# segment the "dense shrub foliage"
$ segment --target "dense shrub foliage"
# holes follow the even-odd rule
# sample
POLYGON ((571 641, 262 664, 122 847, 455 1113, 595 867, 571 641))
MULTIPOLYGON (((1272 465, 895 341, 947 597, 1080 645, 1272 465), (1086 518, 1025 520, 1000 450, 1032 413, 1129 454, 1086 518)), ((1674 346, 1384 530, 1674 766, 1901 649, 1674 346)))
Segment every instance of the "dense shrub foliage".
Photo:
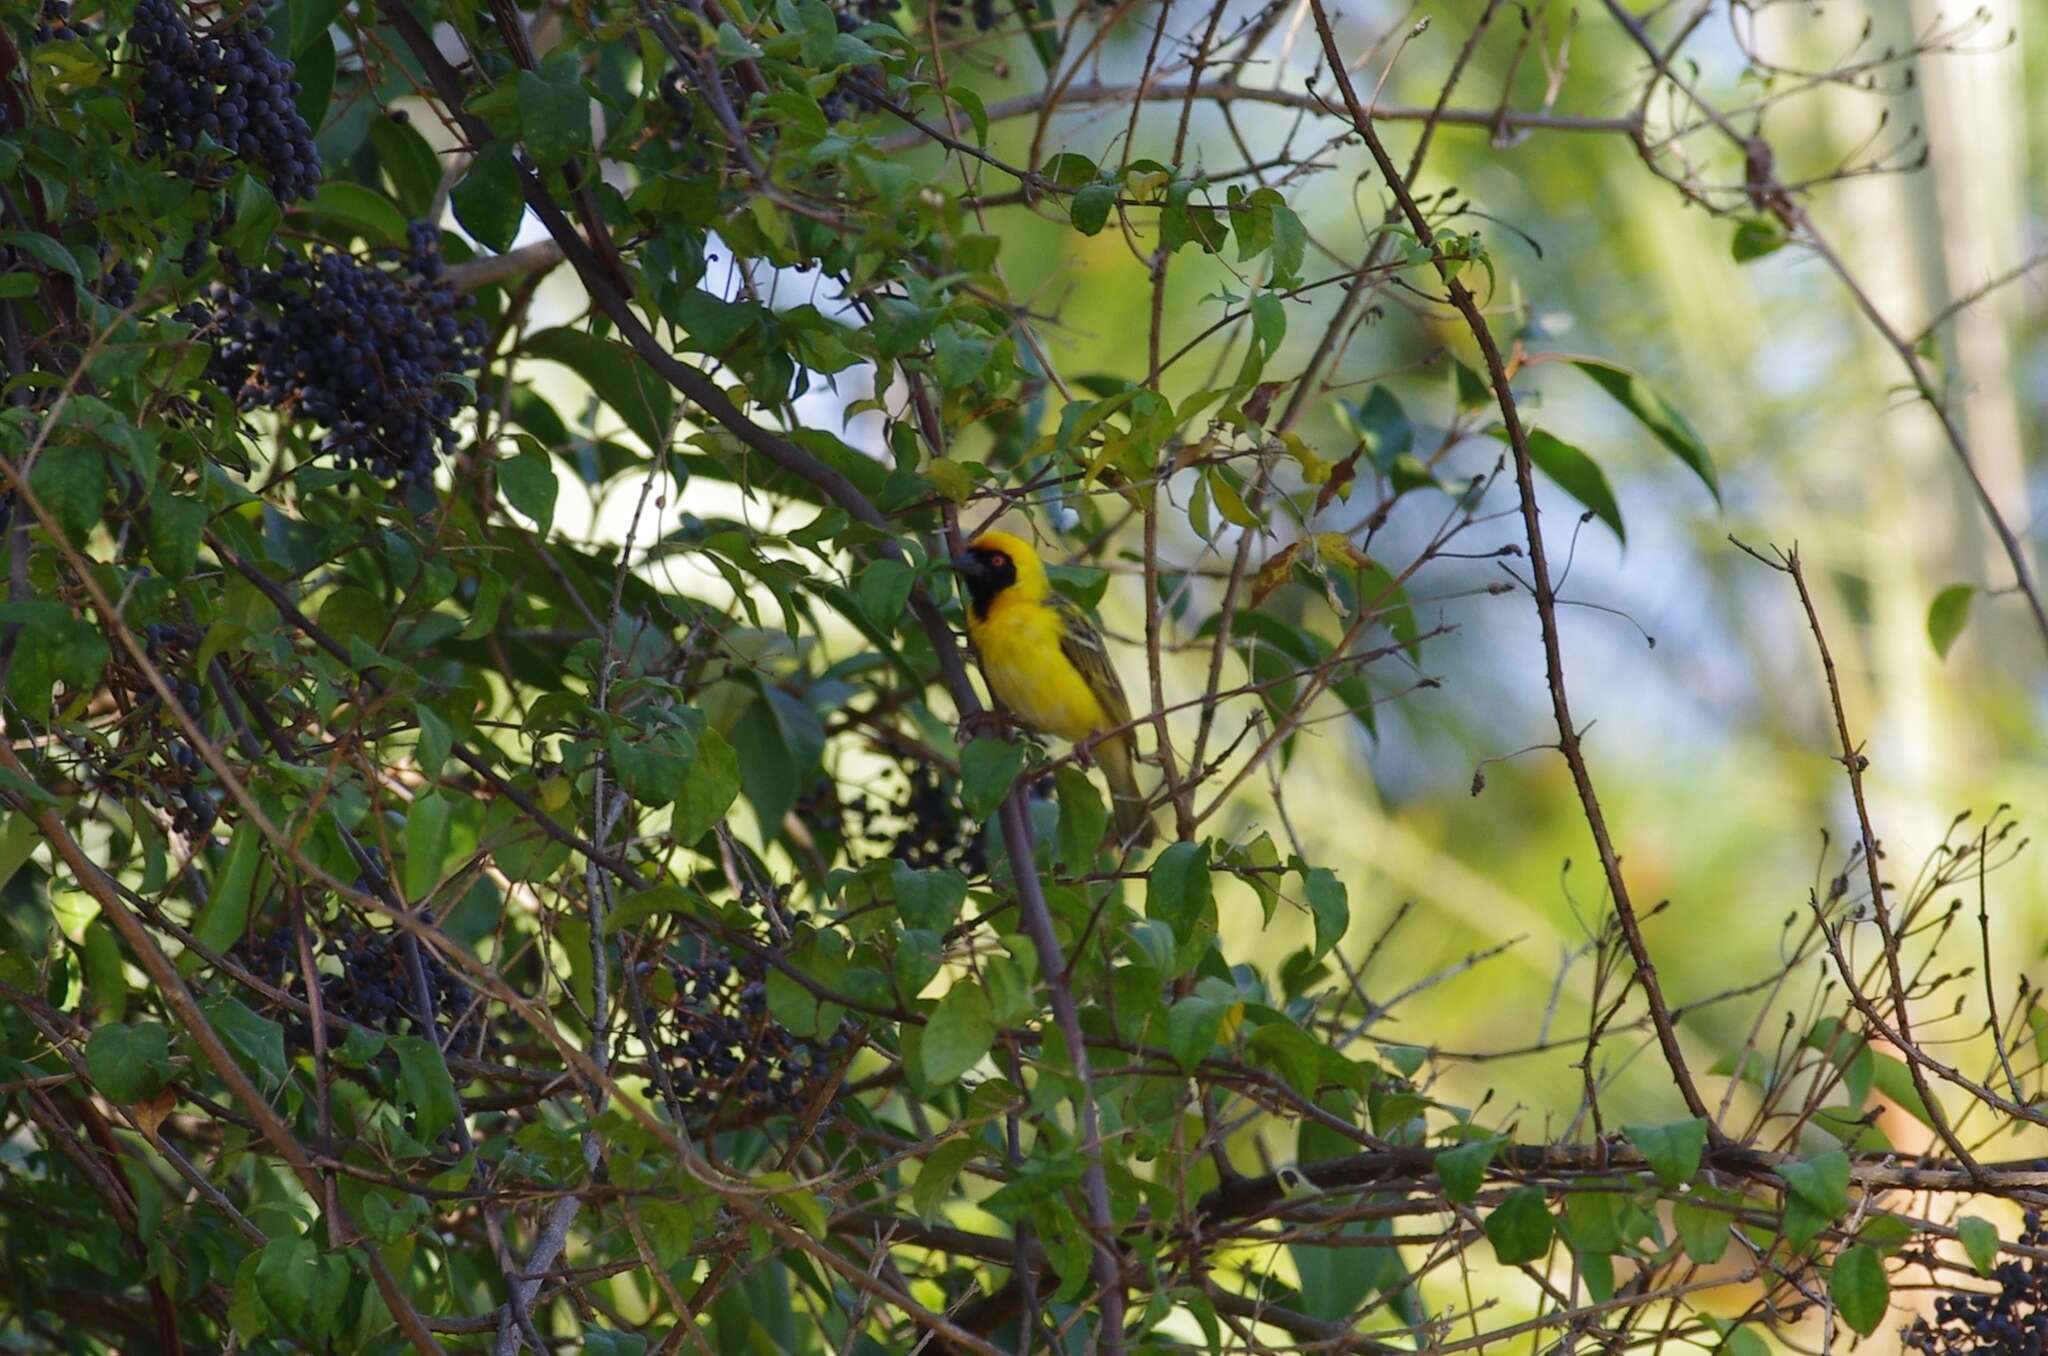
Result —
MULTIPOLYGON (((1923 1352, 2038 1350, 2040 1234, 1981 1217, 2041 1185, 1984 1144, 2040 1116, 2043 1015, 1937 965, 1963 893, 2019 850, 2014 820, 1959 824, 1918 879, 1883 880, 1847 717, 1839 732, 1858 817, 1767 973, 1669 995, 1574 712, 1557 608, 1580 535, 1626 536, 1612 449, 1534 387, 1596 403, 1664 494, 1710 515, 1720 472, 1695 426, 1601 334, 1555 352, 1486 211, 1427 169, 1437 140, 1490 131, 1508 165, 1523 133, 1612 139, 1632 173, 1730 219, 1737 259, 1825 245, 1801 205, 1835 173, 1786 184, 1749 126, 1785 91, 1765 62, 1724 112, 1682 74, 1694 19, 1587 13, 1591 93, 1565 82, 1568 6, 1442 5, 1435 30, 1303 4, 527 0, 90 0, 0 9, 0 445, 9 593, 1 606, 0 1337, 9 1350, 776 1352, 1766 1350, 1767 1333, 1810 1349, 1908 1326, 1923 1352), (1474 658, 1438 647, 1486 600, 1535 622, 1554 725, 1514 737, 1560 759, 1579 812, 1585 1010, 1502 1012, 1500 1049, 1455 1053, 1405 1014, 1446 977, 1405 960, 1402 900, 1368 895, 1321 854, 1368 822, 1319 779, 1459 695, 1474 658), (997 515, 1041 542, 1060 593, 1101 621, 1132 703, 1162 843, 1120 850, 1089 757, 984 710, 947 560, 997 515), (1496 1062, 1563 1052, 1544 1105, 1492 1099, 1496 1062), (1966 1049, 1919 1044, 1913 1021, 1992 999, 1966 1049)), ((1772 587, 1809 597, 1798 557, 1759 552, 1772 587)), ((1943 398, 1903 343, 1910 388, 1943 398)))

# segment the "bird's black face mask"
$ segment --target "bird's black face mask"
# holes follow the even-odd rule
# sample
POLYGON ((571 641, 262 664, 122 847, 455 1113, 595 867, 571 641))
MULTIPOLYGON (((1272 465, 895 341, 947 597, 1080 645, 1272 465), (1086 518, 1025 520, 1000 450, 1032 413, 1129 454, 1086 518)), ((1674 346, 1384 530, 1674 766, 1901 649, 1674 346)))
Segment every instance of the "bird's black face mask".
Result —
POLYGON ((1015 561, 1005 552, 985 547, 972 549, 952 559, 950 563, 965 583, 973 614, 977 619, 985 617, 995 598, 1003 591, 1018 582, 1015 561))

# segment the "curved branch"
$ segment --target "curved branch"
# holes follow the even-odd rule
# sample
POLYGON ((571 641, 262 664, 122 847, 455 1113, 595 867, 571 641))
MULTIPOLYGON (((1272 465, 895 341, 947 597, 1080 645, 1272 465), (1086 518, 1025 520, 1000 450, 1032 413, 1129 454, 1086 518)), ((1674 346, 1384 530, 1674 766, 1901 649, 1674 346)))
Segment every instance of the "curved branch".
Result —
MULTIPOLYGON (((1664 1059, 1691 1114, 1707 1121, 1717 1141, 1722 1135, 1690 1074, 1614 847, 1569 708, 1556 613, 1556 597, 1541 531, 1528 440, 1509 382, 1502 354, 1476 297, 1441 264, 1451 300, 1481 349, 1512 449, 1530 562, 1531 583, 1540 621, 1547 677, 1559 742, 1599 856, 1605 880, 1650 1010, 1664 1059)), ((1435 253, 1434 232, 1374 129, 1372 114, 1360 104, 1322 0, 1308 2, 1330 66, 1354 124, 1422 247, 1435 253)))

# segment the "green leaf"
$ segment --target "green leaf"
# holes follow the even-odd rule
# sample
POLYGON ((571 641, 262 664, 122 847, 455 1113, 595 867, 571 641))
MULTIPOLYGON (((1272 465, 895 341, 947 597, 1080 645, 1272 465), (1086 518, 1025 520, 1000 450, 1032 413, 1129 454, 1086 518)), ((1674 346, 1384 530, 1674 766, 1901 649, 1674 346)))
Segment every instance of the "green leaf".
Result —
POLYGON ((1612 1255, 1607 1253, 1580 1254, 1577 1259, 1581 1280, 1594 1303, 1604 1303, 1612 1298, 1615 1292, 1615 1281, 1612 1255))
MULTIPOLYGON (((1714 1349, 1716 1356, 1773 1356, 1772 1350, 1762 1337, 1751 1326, 1729 1326, 1724 1334, 1720 1345, 1714 1349)), ((1708 1321, 1721 1325, 1710 1317, 1708 1321)))
POLYGON ((1625 543, 1626 534, 1619 508, 1604 473, 1595 461, 1581 450, 1540 429, 1531 429, 1526 436, 1531 462, 1548 477, 1589 510, 1625 543))
POLYGON ((151 493, 145 537, 152 564, 169 579, 182 580, 189 576, 195 566, 208 511, 203 503, 179 497, 159 488, 151 493))
POLYGON ((56 269, 82 285, 86 282, 85 275, 73 253, 57 240, 39 232, 20 230, 0 230, 0 246, 10 246, 48 268, 56 269))
POLYGON ((1553 1226, 1543 1190, 1534 1186, 1521 1188, 1511 1194, 1485 1218, 1484 1230, 1493 1247, 1497 1260, 1504 1265, 1518 1265, 1537 1261, 1548 1252, 1552 1240, 1553 1226))
POLYGON ((1873 1078, 1877 1090, 1926 1127, 1934 1128, 1933 1119, 1915 1084, 1909 1067, 1897 1057, 1873 1052, 1873 1078))
MULTIPOLYGON (((242 937, 248 922, 252 889, 261 855, 262 837, 260 831, 250 824, 243 824, 235 831, 225 863, 206 906, 192 930, 198 940, 214 952, 225 952, 242 937)), ((188 974, 198 967, 199 958, 195 952, 181 959, 181 970, 188 974)))
POLYGON ((1070 873, 1083 873, 1092 867, 1107 840, 1109 814, 1102 797, 1089 777, 1073 766, 1062 766, 1055 772, 1055 785, 1060 814, 1058 833, 1059 859, 1070 873))
POLYGON ((962 751, 962 801, 969 814, 978 821, 987 819, 997 808, 1025 765, 1027 749, 1020 743, 989 738, 976 738, 962 751))
POLYGON ((1475 1199, 1484 1181, 1487 1170, 1506 1141, 1504 1137, 1493 1136, 1439 1152, 1434 1158, 1434 1167, 1442 1185, 1445 1197, 1455 1204, 1469 1204, 1475 1199))
POLYGON ((952 391, 969 384, 987 367, 994 350, 993 343, 986 334, 966 326, 946 325, 938 328, 933 335, 933 355, 932 368, 942 389, 952 391))
POLYGON ((1328 1247, 1312 1242, 1289 1245, 1288 1251, 1299 1277, 1299 1308, 1310 1317, 1338 1324, 1356 1320, 1357 1310, 1373 1295, 1397 1291, 1409 1277, 1399 1251, 1389 1246, 1361 1246, 1346 1241, 1385 1236, 1392 1231, 1387 1221, 1354 1221, 1340 1228, 1328 1247))
POLYGON ((698 733, 694 752, 673 805, 672 824, 678 842, 693 845, 723 819, 738 796, 742 781, 738 754, 716 728, 707 727, 698 733))
POLYGON ((1975 1216, 1963 1216, 1955 1222, 1958 1235, 1976 1271, 1981 1275, 1989 1276, 1997 1265, 2000 1242, 1999 1232, 1991 1222, 1975 1216))
POLYGON ((103 917, 96 917, 87 925, 82 936, 83 968, 88 992, 104 1021, 119 1022, 125 1013, 129 991, 120 944, 103 917))
POLYGON ((516 456, 499 459, 497 463, 498 483, 509 505, 535 522, 538 535, 545 538, 551 530, 559 488, 552 457, 537 443, 530 443, 516 456))
POLYGON ((1781 1235, 1784 1246, 1794 1254, 1804 1252, 1813 1241, 1834 1222, 1833 1218, 1817 1210, 1797 1196, 1787 1195, 1784 1200, 1781 1217, 1781 1235))
POLYGON ((382 168, 392 181, 399 205, 408 216, 418 219, 428 219, 440 183, 441 169, 434 152, 420 132, 408 122, 399 122, 388 115, 371 120, 369 136, 382 168))
POLYGON ((376 246, 403 247, 407 243, 408 224, 404 215, 382 194, 356 183, 335 179, 325 183, 303 210, 343 227, 376 246))
POLYGON ((989 132, 989 121, 985 105, 979 94, 966 84, 954 84, 944 92, 966 112, 976 132, 978 147, 986 148, 989 132))
POLYGON ((1690 1181, 1699 1170, 1709 1125, 1703 1117, 1689 1120, 1657 1127, 1629 1125, 1624 1127, 1624 1134, 1645 1159, 1664 1187, 1675 1189, 1690 1181))
POLYGON ((406 852, 403 881, 406 899, 416 902, 423 900, 440 881, 449 840, 450 802, 436 792, 430 791, 415 797, 407 815, 403 834, 406 852))
POLYGON ((262 1261, 262 1252, 252 1251, 245 1255, 237 1266, 233 1291, 234 1299, 228 1311, 228 1319, 235 1333, 247 1341, 260 1335, 273 1323, 273 1315, 262 1299, 257 1281, 257 1271, 262 1261))
POLYGON ((800 792, 816 783, 825 736, 816 711, 777 687, 766 684, 730 730, 728 736, 739 761, 743 792, 753 805, 760 822, 772 832, 778 831, 800 792))
POLYGON ((253 175, 244 175, 237 186, 233 225, 222 236, 218 242, 247 256, 264 254, 282 218, 282 211, 267 187, 253 175))
POLYGON ((671 805, 683 792, 692 757, 688 743, 674 731, 662 732, 640 743, 629 742, 623 733, 616 731, 606 740, 605 750, 621 785, 636 799, 655 807, 671 805))
POLYGON ((1165 922, 1172 930, 1178 942, 1185 943, 1203 919, 1210 905, 1212 888, 1207 843, 1175 842, 1160 853, 1147 875, 1146 913, 1148 917, 1165 922))
POLYGON ((266 1088, 276 1088, 284 1082, 289 1068, 284 1046, 282 1025, 262 1016, 231 995, 206 1001, 201 1005, 208 1020, 232 1052, 261 1075, 266 1088))
POLYGON ((625 345, 572 328, 560 327, 528 336, 521 347, 526 354, 558 363, 573 370, 648 448, 658 451, 666 446, 673 409, 673 390, 625 345))
POLYGON ((1281 1018, 1259 1027, 1246 1041, 1246 1049, 1256 1062, 1278 1073, 1295 1091, 1312 1100, 1320 1089, 1323 1047, 1291 1021, 1281 1018))
POLYGON ((1461 412, 1475 410, 1493 403, 1493 393, 1487 378, 1453 356, 1451 360, 1456 406, 1461 412))
POLYGON ((1870 1216, 1856 1231, 1855 1241, 1869 1245, 1883 1255, 1888 1256, 1898 1251, 1917 1237, 1915 1227, 1896 1215, 1879 1214, 1870 1216))
POLYGON ((1191 1073, 1215 1048, 1229 1010, 1223 1002, 1196 994, 1190 994, 1176 1001, 1168 1012, 1168 1048, 1184 1072, 1191 1073))
MULTIPOLYGON (((27 814, 12 811, 0 819, 0 887, 4 887, 28 859, 41 840, 35 821, 27 814)), ((24 787, 33 786, 26 779, 14 774, 14 779, 24 787)), ((44 793, 44 800, 38 803, 56 804, 55 800, 44 793)), ((5 789, 18 789, 11 780, 5 789)), ((105 930, 104 920, 96 920, 105 930)))
POLYGON ((1936 594, 1930 605, 1927 618, 1927 630, 1930 641, 1938 656, 1944 659, 1967 624, 1975 590, 1971 585, 1958 584, 1946 587, 1936 594))
POLYGON ((1664 446, 1685 463, 1711 492, 1718 506, 1720 499, 1717 474, 1710 453, 1684 416, 1634 372, 1610 361, 1589 357, 1574 357, 1567 360, 1631 412, 1664 446))
POLYGON ((1614 1191, 1574 1191, 1566 1197, 1563 1217, 1558 1226, 1572 1249, 1582 1257, 1610 1255, 1619 1251, 1624 1241, 1619 1216, 1626 1199, 1614 1191))
POLYGON ((1213 1303, 1205 1293, 1184 1285, 1171 1292, 1172 1302, 1188 1311, 1195 1319, 1202 1331, 1209 1356, 1221 1356, 1223 1349, 1223 1328, 1213 1303))
POLYGON ((1075 195, 1070 205, 1070 221, 1084 236, 1094 236, 1104 229, 1109 213, 1116 200, 1116 189, 1109 184, 1093 183, 1080 189, 1075 195))
POLYGON ((29 488, 55 520, 68 544, 80 548, 99 521, 107 486, 106 456, 99 448, 71 445, 46 447, 29 473, 29 488))
POLYGON ((337 64, 337 55, 332 35, 323 30, 312 38, 296 56, 294 74, 300 87, 299 93, 294 97, 294 106, 310 128, 317 130, 323 126, 332 96, 337 64))
POLYGON ((1791 1195, 1831 1222, 1841 1217, 1848 1209, 1849 1159, 1842 1150, 1829 1150, 1800 1161, 1781 1164, 1775 1169, 1791 1195))
POLYGON ((1314 924, 1315 939, 1312 951, 1313 958, 1320 959, 1346 934, 1350 923, 1348 893, 1342 881, 1329 868, 1315 867, 1304 872, 1304 888, 1307 902, 1314 924))
POLYGON ((1276 288, 1299 287, 1306 248, 1307 237, 1305 227, 1293 210, 1284 203, 1277 203, 1272 210, 1273 242, 1271 248, 1272 273, 1270 285, 1276 288))
POLYGON ((450 202, 456 219, 469 234, 496 252, 510 249, 525 210, 520 179, 511 143, 496 140, 486 145, 473 159, 450 193, 450 202))
POLYGON ((537 164, 544 169, 554 169, 590 146, 591 124, 590 101, 573 71, 558 81, 533 70, 524 70, 518 75, 517 88, 522 139, 537 164))
POLYGON ((1277 352, 1285 337, 1287 326, 1287 318, 1284 302, 1278 294, 1263 290, 1251 299, 1250 309, 1254 338, 1265 356, 1269 358, 1277 352))
POLYGON ((884 557, 871 562, 859 575, 854 592, 863 614, 886 635, 893 633, 902 619, 916 579, 915 571, 904 561, 884 557))
POLYGON ((112 1102, 132 1103, 151 1097, 162 1088, 171 1070, 169 1030, 159 1023, 145 1022, 136 1024, 111 1024, 96 1028, 86 1042, 85 1053, 88 1072, 98 1090, 112 1102))
MULTIPOLYGON (((478 581, 474 599, 470 606, 469 618, 458 635, 462 640, 479 640, 491 635, 496 631, 506 591, 505 575, 498 570, 485 570, 478 581)), ((452 731, 437 745, 429 745, 429 728, 425 708, 421 708, 422 749, 437 747, 441 750, 441 761, 445 762, 448 748, 452 746, 452 731)), ((446 725, 435 718, 441 729, 447 731, 446 725)), ((431 765, 437 770, 441 763, 437 762, 431 765)))
POLYGON ((842 940, 836 932, 814 933, 788 963, 770 969, 766 982, 768 1005, 775 1018, 799 1036, 823 1038, 836 1028, 844 1017, 844 1008, 820 998, 814 990, 839 992, 846 980, 846 958, 839 945, 842 940))
POLYGON ((933 1087, 953 1082, 989 1053, 996 1031, 988 997, 979 985, 963 977, 948 990, 926 1024, 921 1046, 924 1077, 933 1087))
MULTIPOLYGON (((56 807, 64 803, 42 786, 25 775, 0 766, 0 789, 17 799, 32 805, 56 807)), ((9 878, 20 867, 20 862, 15 862, 7 874, 9 878)))
POLYGON ((255 1270, 256 1289, 266 1308, 289 1330, 303 1327, 308 1297, 318 1265, 317 1248, 305 1237, 278 1237, 270 1240, 260 1252, 255 1270))
POLYGON ((1753 218, 1739 222, 1731 242, 1731 254, 1736 263, 1745 263, 1777 251, 1787 243, 1788 237, 1783 227, 1775 219, 1753 218))
POLYGON ((1697 1190, 1681 1198, 1674 1204, 1674 1220, 1685 1255, 1696 1264, 1709 1265, 1719 1260, 1732 1240, 1729 1231, 1732 1216, 1724 1209, 1716 1209, 1708 1202, 1719 1200, 1719 1193, 1706 1193, 1697 1190))
POLYGON ((1227 239, 1228 228, 1220 213, 1210 206, 1182 202, 1179 206, 1169 202, 1159 213, 1159 244, 1169 253, 1173 253, 1187 243, 1195 242, 1207 253, 1217 253, 1227 239))
POLYGON ((399 1060, 401 1090, 406 1103, 412 1107, 416 1116, 415 1132, 422 1141, 431 1143, 456 1120, 459 1110, 455 1088, 439 1047, 432 1041, 416 1036, 391 1036, 388 1043, 399 1060))
POLYGON ((970 1136, 961 1135, 947 1140, 922 1161, 910 1193, 912 1207, 921 1220, 930 1222, 940 1204, 951 1190, 965 1164, 975 1156, 980 1147, 970 1136))
POLYGON ((952 926, 967 895, 968 881, 959 871, 950 869, 918 870, 898 861, 893 868, 891 879, 898 914, 908 928, 942 933, 952 926))
POLYGON ((1099 178, 1099 171, 1094 161, 1084 155, 1072 152, 1062 152, 1051 157, 1046 161, 1041 172, 1043 178, 1060 189, 1075 190, 1099 178))
POLYGON ((700 893, 673 882, 668 882, 629 895, 605 916, 604 935, 609 936, 663 913, 682 913, 709 916, 714 912, 700 893))
POLYGON ((1843 1320, 1860 1335, 1868 1337, 1880 1326, 1888 1309, 1889 1286, 1880 1255, 1869 1246, 1858 1244, 1845 1249, 1836 1259, 1830 1280, 1829 1291, 1843 1320))
POLYGON ((374 649, 391 620, 391 609, 381 597, 366 588, 347 586, 334 590, 322 603, 317 620, 321 629, 346 647, 355 639, 374 649))
MULTIPOLYGON (((69 696, 75 696, 96 687, 109 659, 109 646, 99 627, 64 615, 57 605, 44 603, 58 614, 50 619, 21 616, 31 606, 27 600, 20 604, 0 604, 0 614, 8 621, 29 622, 17 634, 14 662, 7 674, 7 694, 38 718, 51 712, 54 688, 61 683, 69 696)), ((55 798, 38 784, 0 768, 0 781, 14 794, 40 804, 55 804, 55 798)))
POLYGON ((146 1247, 154 1240, 162 1224, 166 1201, 164 1189, 150 1166, 138 1157, 123 1155, 121 1162, 123 1173, 136 1203, 137 1222, 136 1235, 146 1247))

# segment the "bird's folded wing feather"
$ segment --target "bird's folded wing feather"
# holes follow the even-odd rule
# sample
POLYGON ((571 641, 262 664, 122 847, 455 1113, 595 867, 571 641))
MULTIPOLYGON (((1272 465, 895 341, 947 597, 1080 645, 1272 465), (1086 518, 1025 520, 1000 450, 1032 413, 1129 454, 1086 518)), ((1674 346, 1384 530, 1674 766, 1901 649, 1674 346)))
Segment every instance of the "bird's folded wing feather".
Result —
POLYGON ((1060 619, 1060 644, 1063 655, 1082 676, 1106 714, 1109 726, 1122 726, 1131 719, 1129 706, 1101 636, 1078 605, 1063 596, 1055 595, 1052 603, 1060 619))

